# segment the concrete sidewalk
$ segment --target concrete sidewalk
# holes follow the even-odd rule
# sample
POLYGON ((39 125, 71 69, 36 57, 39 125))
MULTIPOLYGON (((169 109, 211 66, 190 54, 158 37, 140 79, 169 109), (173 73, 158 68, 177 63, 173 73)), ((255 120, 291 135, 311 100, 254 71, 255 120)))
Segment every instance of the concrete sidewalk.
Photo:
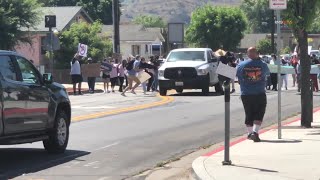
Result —
POLYGON ((282 139, 278 140, 278 130, 274 128, 270 130, 262 130, 260 136, 263 142, 256 143, 243 137, 231 143, 232 147, 230 149, 230 158, 232 162, 233 166, 222 166, 222 162, 224 159, 224 153, 223 148, 217 149, 214 151, 198 158, 193 162, 192 166, 196 179, 209 180, 233 180, 237 179, 254 180, 320 180, 320 109, 318 108, 314 115, 314 119, 313 128, 309 129, 301 128, 299 119, 294 119, 283 127, 282 134, 282 139))

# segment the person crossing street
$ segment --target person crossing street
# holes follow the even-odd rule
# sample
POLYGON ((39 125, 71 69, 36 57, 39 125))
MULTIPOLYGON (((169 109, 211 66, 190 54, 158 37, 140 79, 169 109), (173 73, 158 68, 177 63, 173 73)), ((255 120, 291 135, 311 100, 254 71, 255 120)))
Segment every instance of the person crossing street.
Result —
POLYGON ((240 85, 241 93, 241 97, 243 104, 245 112, 245 123, 247 127, 248 133, 248 138, 256 142, 260 142, 259 134, 259 130, 261 126, 265 113, 267 104, 266 91, 265 89, 267 77, 270 73, 270 71, 266 63, 262 62, 259 56, 256 48, 250 47, 247 52, 250 59, 239 64, 237 68, 237 75, 240 85))

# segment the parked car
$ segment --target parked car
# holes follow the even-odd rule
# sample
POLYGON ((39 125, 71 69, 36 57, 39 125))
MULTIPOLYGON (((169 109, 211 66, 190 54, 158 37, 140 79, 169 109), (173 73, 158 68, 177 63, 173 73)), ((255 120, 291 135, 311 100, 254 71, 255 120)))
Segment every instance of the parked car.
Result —
POLYGON ((53 82, 51 74, 47 74, 41 75, 31 62, 22 56, 14 52, 8 51, 0 51, 0 78, 1 112, 2 115, 0 119, 0 145, 6 145, 30 143, 42 140, 45 148, 49 153, 63 153, 67 146, 69 138, 69 128, 71 120, 71 106, 66 89, 62 85, 53 82))
POLYGON ((312 50, 310 51, 310 55, 311 57, 314 53, 318 59, 319 57, 320 59, 320 51, 318 50, 312 50))
POLYGON ((167 57, 164 63, 159 70, 159 81, 160 95, 164 96, 167 94, 167 90, 175 89, 178 93, 182 93, 184 89, 202 89, 203 94, 209 94, 209 86, 215 86, 216 90, 221 92, 222 88, 219 82, 218 75, 216 72, 218 65, 218 59, 212 56, 213 53, 211 49, 207 48, 183 48, 181 49, 176 49, 171 51, 167 57))

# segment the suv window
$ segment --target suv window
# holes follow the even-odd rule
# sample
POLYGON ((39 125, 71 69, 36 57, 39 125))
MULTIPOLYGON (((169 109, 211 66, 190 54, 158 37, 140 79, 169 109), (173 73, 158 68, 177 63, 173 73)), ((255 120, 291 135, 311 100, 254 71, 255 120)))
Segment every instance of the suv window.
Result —
POLYGON ((41 83, 40 78, 38 73, 31 63, 27 60, 21 57, 17 56, 17 62, 21 72, 22 78, 22 82, 29 83, 39 84, 41 83))
POLYGON ((17 75, 15 67, 13 63, 13 62, 9 56, 0 56, 0 71, 3 77, 8 80, 8 79, 10 80, 17 81, 17 75))

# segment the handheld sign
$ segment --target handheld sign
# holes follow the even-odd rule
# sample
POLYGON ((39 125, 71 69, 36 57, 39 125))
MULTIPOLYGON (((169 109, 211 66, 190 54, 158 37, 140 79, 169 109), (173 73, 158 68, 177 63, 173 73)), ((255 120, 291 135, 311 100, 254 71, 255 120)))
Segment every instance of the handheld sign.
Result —
POLYGON ((83 57, 87 57, 88 47, 87 45, 79 43, 78 48, 78 54, 83 57))
POLYGON ((236 77, 236 72, 237 72, 236 68, 231 67, 222 63, 219 63, 216 73, 223 76, 227 77, 231 79, 235 79, 236 77))

